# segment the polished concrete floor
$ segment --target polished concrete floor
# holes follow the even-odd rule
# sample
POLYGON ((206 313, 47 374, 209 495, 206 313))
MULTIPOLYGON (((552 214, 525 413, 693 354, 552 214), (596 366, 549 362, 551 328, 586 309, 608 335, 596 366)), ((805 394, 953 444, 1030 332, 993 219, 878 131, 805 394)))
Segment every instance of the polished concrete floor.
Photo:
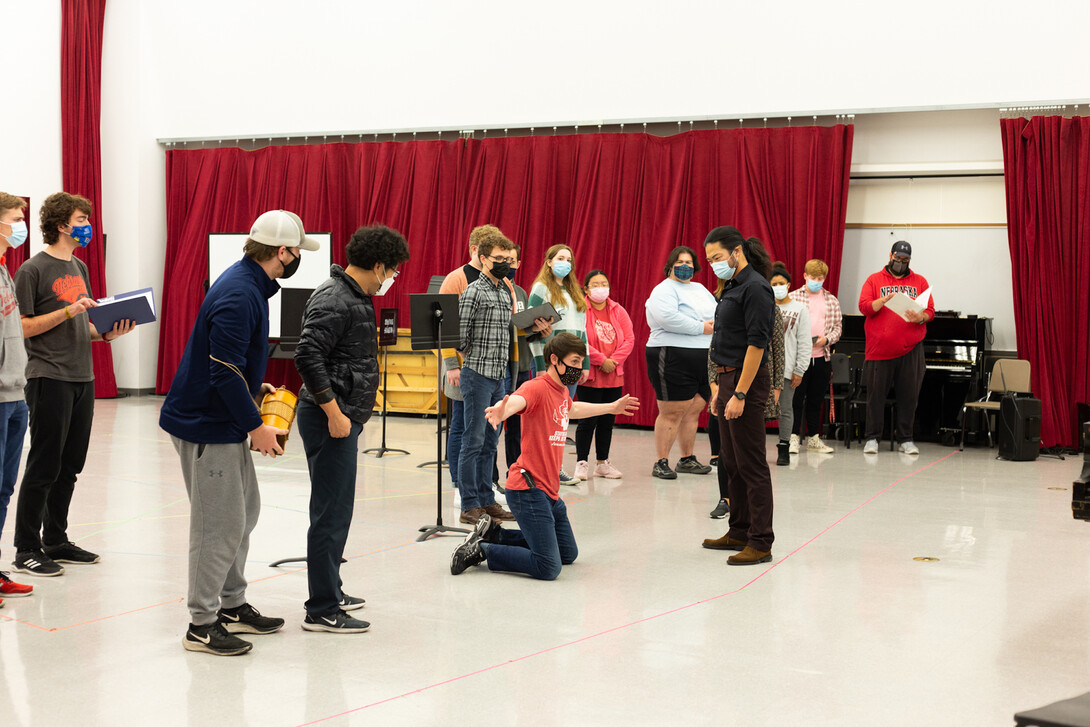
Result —
MULTIPOLYGON (((1015 712, 1090 691, 1090 526, 1070 519, 1070 485, 1081 467, 1075 459, 1016 463, 994 460, 994 451, 923 445, 917 458, 888 452, 865 458, 857 447, 831 455, 799 455, 790 468, 773 468, 776 497, 774 561, 761 567, 727 567, 726 553, 701 549, 700 540, 724 534, 725 522, 707 517, 716 500, 714 475, 652 480, 652 434, 646 431, 618 430, 612 457, 626 477, 563 489, 580 547, 580 559, 552 583, 475 568, 456 578, 448 573, 449 556, 460 536, 416 542, 419 527, 435 521, 435 473, 415 466, 434 457, 434 421, 391 416, 387 442, 412 454, 378 460, 362 454, 355 517, 342 570, 346 592, 366 597, 371 632, 353 636, 301 631, 307 577, 298 565, 270 569, 270 561, 304 554, 309 486, 298 439, 278 461, 257 458, 264 508, 249 551, 250 603, 289 622, 281 633, 257 638, 251 654, 227 659, 183 651, 188 505, 174 450, 156 424, 161 398, 98 401, 89 461, 75 492, 69 536, 104 557, 98 566, 71 566, 62 578, 16 578, 36 586, 33 597, 6 600, 0 612, 0 725, 259 725, 436 724, 543 725, 1008 725, 1015 712)), ((5 569, 10 561, 14 504, 0 542, 5 569)), ((381 419, 365 428, 364 449, 380 442, 381 419)), ((443 487, 444 520, 457 518, 450 489, 443 487)), ((706 461, 708 443, 702 435, 697 452, 706 461)))

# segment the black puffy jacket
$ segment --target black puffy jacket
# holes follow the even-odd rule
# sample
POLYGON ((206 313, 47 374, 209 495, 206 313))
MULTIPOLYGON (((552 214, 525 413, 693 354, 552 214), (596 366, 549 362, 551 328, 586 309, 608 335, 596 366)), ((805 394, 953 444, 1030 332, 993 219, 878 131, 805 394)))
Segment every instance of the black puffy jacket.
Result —
POLYGON ((371 299, 339 265, 331 265, 330 277, 315 290, 305 307, 301 337, 295 353, 295 364, 304 384, 300 394, 301 400, 320 405, 336 398, 341 411, 354 422, 365 423, 372 415, 379 383, 379 377, 376 317, 371 299))

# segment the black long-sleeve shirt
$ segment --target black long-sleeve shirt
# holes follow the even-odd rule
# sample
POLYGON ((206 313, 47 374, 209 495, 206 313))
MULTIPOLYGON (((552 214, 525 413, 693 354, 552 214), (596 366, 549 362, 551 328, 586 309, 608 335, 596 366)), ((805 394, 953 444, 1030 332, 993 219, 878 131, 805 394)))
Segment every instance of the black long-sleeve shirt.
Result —
POLYGON ((713 362, 719 366, 742 367, 748 346, 764 349, 766 358, 773 331, 773 316, 776 312, 774 296, 769 283, 751 265, 747 265, 727 282, 716 309, 710 354, 713 362))

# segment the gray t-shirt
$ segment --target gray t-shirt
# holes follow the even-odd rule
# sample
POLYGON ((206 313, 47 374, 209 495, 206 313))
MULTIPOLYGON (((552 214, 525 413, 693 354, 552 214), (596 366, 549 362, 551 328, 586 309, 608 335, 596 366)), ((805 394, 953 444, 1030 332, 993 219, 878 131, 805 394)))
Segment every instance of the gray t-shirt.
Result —
MULTIPOLYGON (((58 259, 43 251, 26 261, 16 272, 15 285, 21 316, 40 316, 64 308, 82 298, 89 297, 91 289, 88 270, 84 262, 75 257, 67 261, 58 259)), ((85 311, 38 335, 24 339, 28 360, 25 378, 46 378, 71 382, 93 382, 90 323, 85 311)))
POLYGON ((2 343, 0 350, 0 402, 20 401, 24 399, 25 373, 27 359, 22 332, 21 320, 13 282, 5 265, 0 265, 0 339, 2 343))

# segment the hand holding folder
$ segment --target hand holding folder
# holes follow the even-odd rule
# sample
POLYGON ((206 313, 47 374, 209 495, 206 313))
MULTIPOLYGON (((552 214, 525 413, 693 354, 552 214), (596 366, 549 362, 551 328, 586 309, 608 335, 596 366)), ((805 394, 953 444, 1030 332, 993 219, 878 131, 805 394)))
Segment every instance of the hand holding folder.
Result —
POLYGON ((100 334, 104 334, 110 331, 119 321, 132 320, 135 325, 156 321, 153 292, 151 288, 146 288, 104 298, 98 300, 96 306, 87 310, 90 320, 100 334))

